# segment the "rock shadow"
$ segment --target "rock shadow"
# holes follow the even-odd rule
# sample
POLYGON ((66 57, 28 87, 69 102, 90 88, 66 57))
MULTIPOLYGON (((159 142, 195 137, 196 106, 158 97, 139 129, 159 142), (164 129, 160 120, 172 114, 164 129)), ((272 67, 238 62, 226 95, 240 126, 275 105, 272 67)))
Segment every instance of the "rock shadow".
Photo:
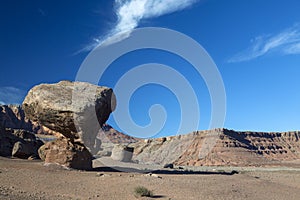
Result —
POLYGON ((142 173, 140 174, 151 173, 165 175, 209 175, 230 175, 239 174, 239 172, 235 170, 229 171, 203 171, 183 170, 179 170, 175 169, 171 170, 166 170, 162 169, 156 170, 143 170, 134 168, 118 167, 110 167, 105 166, 101 167, 94 168, 90 171, 103 172, 117 172, 136 173, 142 173))

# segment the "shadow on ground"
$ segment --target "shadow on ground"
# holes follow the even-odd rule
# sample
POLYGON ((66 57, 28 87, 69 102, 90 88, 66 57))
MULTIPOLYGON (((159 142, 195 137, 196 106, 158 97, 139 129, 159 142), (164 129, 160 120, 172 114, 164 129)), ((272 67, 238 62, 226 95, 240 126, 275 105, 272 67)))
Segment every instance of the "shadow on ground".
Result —
POLYGON ((175 174, 181 175, 179 174, 186 175, 192 174, 205 175, 231 175, 238 174, 239 172, 235 170, 229 171, 230 172, 222 171, 195 171, 187 170, 189 171, 183 170, 172 169, 160 170, 142 170, 134 168, 116 167, 106 167, 105 166, 101 167, 93 168, 92 171, 101 172, 118 172, 137 173, 149 173, 149 172, 157 174, 175 174))

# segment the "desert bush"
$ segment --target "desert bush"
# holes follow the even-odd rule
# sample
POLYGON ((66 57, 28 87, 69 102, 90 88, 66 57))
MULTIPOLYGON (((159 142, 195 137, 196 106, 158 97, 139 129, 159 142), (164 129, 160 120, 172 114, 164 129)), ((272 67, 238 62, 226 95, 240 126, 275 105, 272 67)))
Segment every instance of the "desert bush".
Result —
POLYGON ((139 186, 135 188, 134 191, 134 195, 137 197, 149 197, 153 196, 153 192, 148 189, 147 188, 142 186, 139 186))

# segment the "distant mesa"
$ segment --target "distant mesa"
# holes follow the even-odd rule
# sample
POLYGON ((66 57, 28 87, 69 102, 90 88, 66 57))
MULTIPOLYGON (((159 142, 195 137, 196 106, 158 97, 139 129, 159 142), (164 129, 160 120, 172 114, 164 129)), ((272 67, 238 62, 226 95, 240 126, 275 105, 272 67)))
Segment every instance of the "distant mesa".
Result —
POLYGON ((172 163, 178 166, 253 166, 276 165, 280 165, 291 161, 300 160, 300 131, 282 132, 283 133, 275 132, 249 132, 235 131, 221 128, 223 129, 217 129, 205 131, 196 131, 190 134, 168 137, 164 139, 159 138, 139 142, 134 144, 135 150, 133 159, 138 161, 142 164, 162 164, 172 163), (215 143, 212 149, 203 158, 201 155, 202 151, 205 151, 205 140, 209 137, 215 137, 215 143))

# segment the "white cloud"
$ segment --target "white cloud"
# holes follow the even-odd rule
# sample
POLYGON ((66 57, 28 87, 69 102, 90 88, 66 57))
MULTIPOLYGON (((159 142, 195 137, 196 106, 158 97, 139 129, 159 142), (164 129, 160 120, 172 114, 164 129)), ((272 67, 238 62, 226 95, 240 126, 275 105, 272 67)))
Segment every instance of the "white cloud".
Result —
POLYGON ((26 94, 26 92, 18 88, 9 86, 7 87, 0 87, 0 104, 21 104, 26 94))
POLYGON ((228 62, 239 62, 251 60, 269 53, 272 52, 278 52, 285 55, 288 54, 300 54, 300 24, 297 24, 277 34, 266 36, 261 36, 257 37, 252 41, 252 45, 246 50, 239 53, 232 57, 228 62))
POLYGON ((119 41, 125 38, 124 35, 120 38, 113 37, 116 35, 123 32, 127 32, 127 38, 133 30, 137 27, 142 19, 145 19, 157 17, 170 13, 182 10, 186 8, 199 1, 200 0, 115 0, 115 8, 116 8, 115 12, 118 18, 117 22, 113 29, 109 33, 109 34, 104 37, 95 38, 94 43, 86 47, 81 51, 89 51, 99 45, 109 40, 109 43, 119 41))
POLYGON ((299 43, 293 44, 289 46, 289 47, 284 50, 285 53, 288 54, 300 54, 300 41, 299 43))

